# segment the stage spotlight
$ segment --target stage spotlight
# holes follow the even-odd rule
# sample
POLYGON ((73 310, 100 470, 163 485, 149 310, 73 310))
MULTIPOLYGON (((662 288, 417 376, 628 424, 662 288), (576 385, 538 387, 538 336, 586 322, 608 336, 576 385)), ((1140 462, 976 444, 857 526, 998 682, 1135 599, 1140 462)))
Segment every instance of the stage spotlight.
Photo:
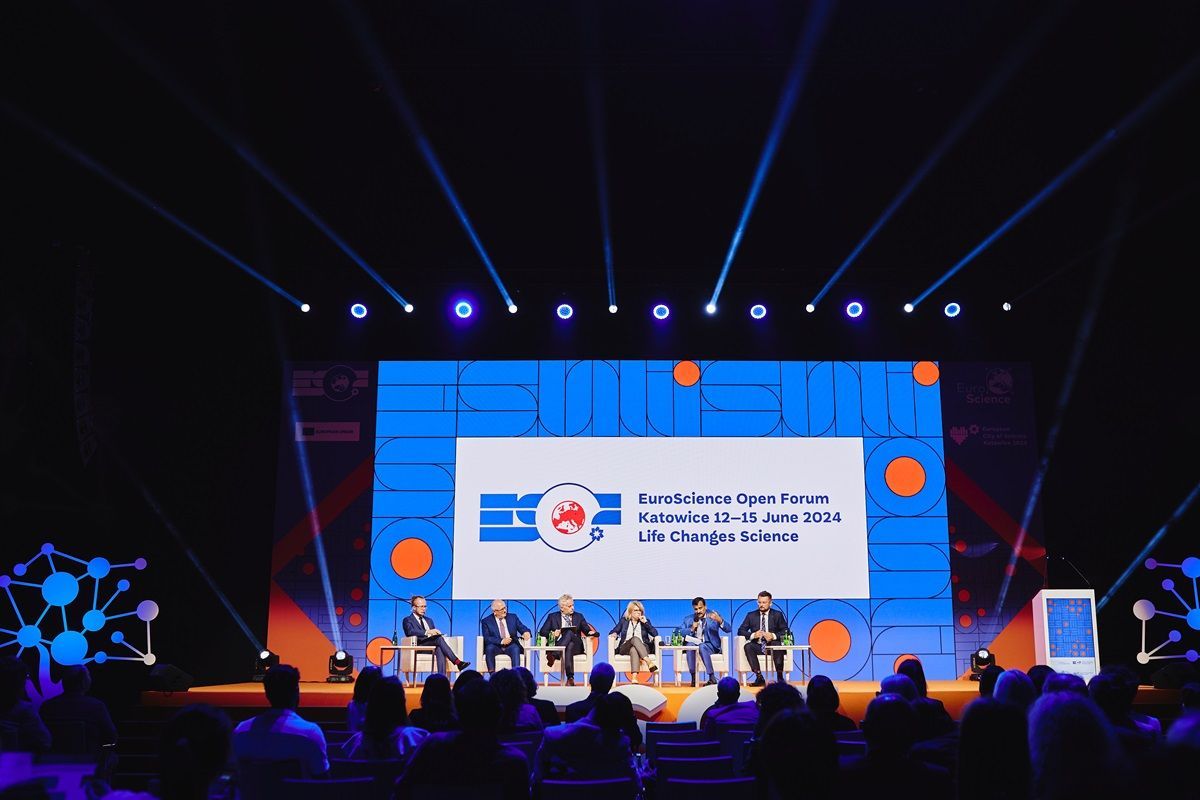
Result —
POLYGON ((810 303, 805 306, 806 312, 811 314, 815 312, 815 304, 810 303))
POLYGON ((995 655, 985 648, 982 648, 971 654, 970 661, 971 672, 970 679, 978 681, 986 668, 995 664, 996 660, 995 655))
POLYGON ((255 662, 253 680, 259 682, 263 681, 267 671, 280 663, 280 657, 266 648, 259 652, 255 662))
POLYGON ((565 320, 570 319, 573 315, 573 309, 571 305, 564 303, 558 306, 556 310, 557 315, 560 319, 565 320))
POLYGON ((668 318, 670 313, 670 310, 668 306, 664 304, 658 304, 653 307, 652 313, 655 318, 659 320, 664 320, 668 318))
POLYGON ((299 306, 302 313, 307 313, 311 310, 311 306, 307 303, 303 303, 299 306))
POLYGON ((459 300, 454 307, 454 313, 461 319, 469 318, 473 312, 473 307, 467 300, 459 300))
POLYGON ((407 313, 412 313, 414 309, 413 303, 406 303, 403 310, 407 313))
POLYGON ((767 311, 766 307, 761 304, 754 304, 750 310, 750 315, 753 319, 758 320, 765 318, 767 311))
POLYGON ((845 308, 845 313, 851 318, 857 318, 862 315, 864 308, 862 303, 858 301, 851 301, 845 308))
POLYGON ((330 683, 350 683, 354 681, 353 674, 354 661, 353 656, 343 650, 337 650, 334 654, 330 655, 328 665, 329 675, 326 680, 330 683))
POLYGON ((355 303, 350 307, 350 312, 353 317, 357 319, 362 319, 367 316, 368 310, 364 304, 360 303, 355 303))
POLYGON ((903 311, 908 314, 911 314, 914 310, 914 305, 911 303, 905 303, 903 307, 903 311))
POLYGON ((705 312, 710 315, 715 314, 717 310, 717 306, 712 303, 708 303, 705 308, 705 312))
POLYGON ((1006 301, 1002 305, 1002 310, 1007 312, 1012 310, 1012 304, 1006 301))
POLYGON ((618 312, 618 308, 615 304, 610 306, 609 305, 608 310, 610 314, 614 314, 618 312))
POLYGON ((946 316, 952 318, 958 316, 961 311, 961 307, 959 303, 955 302, 951 302, 945 306, 944 311, 946 316))
POLYGON ((517 305, 510 303, 508 306, 508 310, 510 314, 516 314, 518 310, 517 305))

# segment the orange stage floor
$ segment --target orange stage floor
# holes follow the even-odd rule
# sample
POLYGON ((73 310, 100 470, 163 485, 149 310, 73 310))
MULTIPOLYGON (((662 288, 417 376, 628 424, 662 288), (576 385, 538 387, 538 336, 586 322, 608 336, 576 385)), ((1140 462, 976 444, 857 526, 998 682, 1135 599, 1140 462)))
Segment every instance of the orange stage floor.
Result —
MULTIPOLYGON (((142 692, 142 704, 153 707, 174 707, 201 702, 227 708, 254 708, 267 706, 261 683, 242 683, 196 687, 186 692, 169 693, 157 692, 142 692)), ((929 682, 929 695, 941 700, 951 715, 957 720, 969 702, 978 696, 978 683, 966 680, 934 680, 929 682)), ((352 694, 353 684, 332 684, 320 682, 303 682, 301 686, 301 706, 305 708, 344 708, 352 694)), ((867 704, 877 695, 878 683, 865 681, 835 682, 841 698, 841 712, 857 720, 863 719, 867 704)), ((676 720, 676 712, 695 689, 665 685, 660 690, 668 702, 653 719, 660 721, 676 720)), ((1179 692, 1143 686, 1139 691, 1136 703, 1143 706, 1170 706, 1179 704, 1179 692)), ((409 711, 420 705, 420 688, 410 688, 406 691, 409 711)), ((587 693, 586 687, 575 687, 579 700, 587 693)), ((758 690, 743 688, 743 697, 758 690)))

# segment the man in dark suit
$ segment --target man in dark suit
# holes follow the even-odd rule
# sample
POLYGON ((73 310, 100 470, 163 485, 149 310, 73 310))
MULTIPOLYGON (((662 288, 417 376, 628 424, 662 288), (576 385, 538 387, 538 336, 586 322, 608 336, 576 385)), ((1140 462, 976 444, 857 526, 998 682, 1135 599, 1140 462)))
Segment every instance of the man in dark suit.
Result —
POLYGON ((403 619, 402 623, 405 636, 416 637, 416 644, 436 647, 434 654, 437 672, 444 673, 447 658, 461 670, 467 669, 469 663, 458 658, 446 641, 443 634, 426 614, 427 605, 426 598, 422 596, 414 596, 411 600, 413 613, 403 619))
POLYGON ((505 600, 497 599, 492 602, 492 615, 484 617, 481 621, 482 636, 484 641, 484 658, 488 673, 495 673, 495 659, 498 654, 508 655, 512 667, 520 666, 520 655, 523 651, 522 640, 527 644, 531 636, 531 631, 514 615, 509 615, 505 600))
MULTIPOLYGON (((782 612, 772 608, 772 595, 764 590, 757 595, 758 609, 748 613, 738 630, 738 635, 746 638, 744 651, 751 668, 755 673, 755 679, 749 686, 764 686, 766 683, 760 667, 760 656, 765 655, 767 645, 780 640, 787 627, 786 618, 782 612)), ((778 679, 783 681, 783 664, 785 655, 784 651, 773 651, 772 655, 778 679)))
MULTIPOLYGON (((547 637, 548 643, 564 647, 564 661, 563 670, 568 686, 574 686, 574 656, 584 654, 584 636, 597 636, 597 631, 585 619, 581 613, 575 612, 573 596, 564 593, 558 600, 559 610, 548 614, 539 630, 539 635, 547 637)), ((553 653, 546 653, 547 666, 552 667, 557 655, 553 653)))

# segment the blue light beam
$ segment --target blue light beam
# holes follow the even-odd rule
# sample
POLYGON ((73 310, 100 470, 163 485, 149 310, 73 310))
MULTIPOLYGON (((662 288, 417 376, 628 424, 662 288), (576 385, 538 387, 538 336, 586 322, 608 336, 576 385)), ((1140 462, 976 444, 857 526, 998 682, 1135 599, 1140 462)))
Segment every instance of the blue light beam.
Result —
POLYGON ((741 214, 733 236, 713 293, 708 305, 716 306, 751 215, 776 153, 778 146, 791 118, 833 8, 835 0, 816 0, 812 7, 788 75, 741 214))
POLYGON ((137 63, 142 70, 157 81, 198 120, 218 138, 224 141, 242 161, 274 188, 283 198, 308 220, 352 261, 386 291, 406 312, 411 312, 412 305, 334 231, 303 199, 255 154, 243 137, 234 132, 192 94, 174 75, 155 59, 125 30, 104 15, 97 13, 86 4, 77 2, 77 7, 86 14, 137 63))
POLYGON ((1044 15, 1008 53, 1001 65, 971 101, 892 200, 879 217, 809 304, 817 305, 912 194, 991 103, 1045 37, 1054 27, 1074 0, 1058 4, 1051 12, 1044 15))
POLYGON ((171 212, 154 200, 113 173, 109 169, 6 101, 0 100, 0 108, 6 116, 42 138, 72 160, 102 178, 116 188, 162 218, 166 220, 298 308, 303 304, 300 300, 171 212))
MULTIPOLYGON (((1084 314, 1079 323, 1071 355, 1057 400, 1054 417, 1025 503, 1019 528, 1002 582, 992 617, 997 619, 1002 609, 1020 558, 1028 529, 1039 501, 1042 487, 1052 459, 1073 391, 1095 324, 1107 285, 1116 261, 1119 239, 1113 240, 1102 254, 1093 277, 1084 314)), ((1110 227, 1120 230, 1126 226, 1135 192, 1131 182, 1123 189, 1113 212, 1110 227)))
POLYGON ((597 200, 599 205, 604 260, 608 293, 609 307, 616 307, 615 282, 611 235, 606 137, 604 127, 603 98, 603 89, 598 76, 593 69, 589 72, 587 84, 588 96, 588 107, 593 153, 593 160, 596 177, 597 200))
POLYGON ((1200 495, 1200 483, 1197 484, 1167 521, 1160 527, 1100 601, 1097 605, 1097 611, 1102 609, 1129 578, 1137 567, 1144 562, 1147 557, 1163 538, 1171 527, 1175 523, 1183 516, 1200 495))
POLYGON ((915 299, 912 304, 917 306, 1001 237, 1038 207, 1074 176, 1109 149, 1146 117, 1151 114, 1174 93, 1194 77, 1200 66, 1200 56, 1196 56, 1144 100, 1082 153, 1006 220, 915 299))
POLYGON ((351 28, 365 52, 372 67, 378 75, 395 111, 409 131, 420 153, 454 211, 501 295, 506 306, 513 308, 515 304, 492 262, 434 150, 396 78, 394 73, 364 17, 353 0, 344 0, 341 4, 351 28))

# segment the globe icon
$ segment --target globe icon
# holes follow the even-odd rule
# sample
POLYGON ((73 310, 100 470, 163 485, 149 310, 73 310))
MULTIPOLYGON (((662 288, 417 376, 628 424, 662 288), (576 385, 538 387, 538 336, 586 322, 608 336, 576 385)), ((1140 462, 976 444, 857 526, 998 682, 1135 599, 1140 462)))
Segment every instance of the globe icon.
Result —
POLYGON ((586 522, 586 513, 578 502, 569 500, 558 503, 551 512, 551 523, 555 530, 563 534, 573 534, 581 530, 586 522))

